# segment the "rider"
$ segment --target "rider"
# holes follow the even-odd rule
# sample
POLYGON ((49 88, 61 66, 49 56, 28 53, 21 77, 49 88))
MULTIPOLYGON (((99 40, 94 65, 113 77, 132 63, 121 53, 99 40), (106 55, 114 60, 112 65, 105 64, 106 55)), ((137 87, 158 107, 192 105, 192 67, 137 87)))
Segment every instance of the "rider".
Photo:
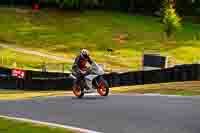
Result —
POLYGON ((80 55, 77 56, 74 63, 72 67, 72 73, 76 78, 76 84, 79 84, 80 82, 84 77, 86 75, 89 73, 87 66, 86 67, 87 61, 91 66, 92 62, 92 61, 89 55, 89 51, 86 49, 82 49, 80 55))

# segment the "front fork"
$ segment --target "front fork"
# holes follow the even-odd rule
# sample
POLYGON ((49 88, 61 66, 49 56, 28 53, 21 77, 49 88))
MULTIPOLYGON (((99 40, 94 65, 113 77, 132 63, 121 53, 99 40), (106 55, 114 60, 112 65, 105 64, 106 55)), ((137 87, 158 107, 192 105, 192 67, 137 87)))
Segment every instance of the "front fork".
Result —
POLYGON ((97 79, 96 77, 93 83, 93 86, 96 90, 98 88, 99 84, 102 79, 102 76, 98 76, 97 79))

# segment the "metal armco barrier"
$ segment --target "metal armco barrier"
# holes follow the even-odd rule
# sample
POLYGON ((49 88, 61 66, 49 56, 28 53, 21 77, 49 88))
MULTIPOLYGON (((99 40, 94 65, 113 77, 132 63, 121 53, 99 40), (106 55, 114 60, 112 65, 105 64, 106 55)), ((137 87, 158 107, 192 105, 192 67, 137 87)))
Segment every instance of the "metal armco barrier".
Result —
MULTIPOLYGON (((200 64, 186 64, 188 65, 184 65, 176 66, 172 68, 163 69, 159 70, 145 71, 135 71, 123 73, 115 73, 105 74, 104 77, 107 80, 110 87, 117 87, 124 86, 139 85, 148 84, 163 83, 174 82, 187 81, 191 81, 200 80, 200 64)), ((69 77, 69 73, 54 73, 46 72, 30 71, 26 71, 26 75, 24 79, 20 79, 16 77, 12 77, 12 69, 11 69, 0 67, 0 88, 11 89, 37 90, 47 90, 51 89, 54 90, 71 90, 72 88, 73 83, 73 79, 69 77)))

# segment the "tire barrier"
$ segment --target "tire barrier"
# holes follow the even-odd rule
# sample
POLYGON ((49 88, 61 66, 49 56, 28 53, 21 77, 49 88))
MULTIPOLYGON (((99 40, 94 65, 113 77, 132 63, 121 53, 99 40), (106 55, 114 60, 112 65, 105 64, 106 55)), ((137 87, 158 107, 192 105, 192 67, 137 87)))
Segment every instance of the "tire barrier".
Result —
POLYGON ((15 69, 11 69, 0 67, 0 88, 5 89, 18 89, 27 90, 25 89, 32 90, 44 90, 55 89, 64 90, 71 89, 73 79, 68 76, 71 74, 65 73, 45 72, 44 72, 25 70, 25 77, 23 78, 13 77, 12 72, 15 69))
POLYGON ((18 84, 16 79, 3 79, 1 80, 0 81, 0 88, 3 89, 18 89, 18 85, 17 87, 18 84))
POLYGON ((174 82, 175 81, 174 74, 174 68, 169 68, 165 69, 164 68, 161 72, 160 70, 160 81, 161 83, 174 82))
MULTIPOLYGON (((105 74, 104 77, 107 81, 110 87, 130 86, 135 85, 153 84, 160 83, 176 82, 185 81, 193 81, 200 80, 200 64, 187 64, 185 65, 181 65, 170 68, 157 70, 145 71, 135 71, 123 73, 119 73, 113 72, 114 73, 105 74)), ((48 72, 30 71, 26 71, 25 69, 25 74, 26 73, 24 78, 13 77, 12 74, 12 69, 11 69, 0 67, 0 88, 4 89, 8 89, 41 90, 72 90, 73 80, 69 75, 71 74, 67 73, 58 73, 48 72)))
POLYGON ((25 80, 24 85, 24 89, 33 90, 71 90, 73 84, 71 83, 73 83, 73 79, 69 78, 65 78, 67 79, 55 80, 25 80))
POLYGON ((110 87, 112 87, 112 74, 105 74, 103 77, 107 82, 110 87))
POLYGON ((50 72, 46 72, 32 71, 26 71, 26 79, 31 80, 38 79, 36 80, 41 79, 41 80, 44 79, 64 79, 70 75, 67 73, 62 73, 50 72))
POLYGON ((195 79, 200 80, 200 65, 195 65, 193 66, 195 71, 194 74, 195 79))
POLYGON ((188 64, 184 65, 176 66, 172 68, 170 68, 157 70, 145 71, 140 71, 121 73, 112 73, 110 74, 112 79, 111 86, 112 87, 126 86, 137 85, 151 84, 162 83, 176 82, 187 81, 193 81, 200 80, 200 64, 188 64))
POLYGON ((7 68, 0 67, 0 80, 4 79, 8 79, 11 78, 11 70, 7 68))
POLYGON ((120 86, 120 77, 118 73, 111 73, 111 87, 116 87, 120 86))

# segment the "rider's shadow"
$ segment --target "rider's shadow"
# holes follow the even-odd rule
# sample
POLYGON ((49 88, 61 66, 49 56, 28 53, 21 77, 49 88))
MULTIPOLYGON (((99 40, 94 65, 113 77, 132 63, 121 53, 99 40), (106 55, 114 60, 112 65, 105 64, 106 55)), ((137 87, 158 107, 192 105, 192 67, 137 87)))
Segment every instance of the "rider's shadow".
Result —
POLYGON ((71 98, 74 100, 104 100, 108 98, 109 97, 96 96, 85 96, 81 98, 73 97, 71 98))

